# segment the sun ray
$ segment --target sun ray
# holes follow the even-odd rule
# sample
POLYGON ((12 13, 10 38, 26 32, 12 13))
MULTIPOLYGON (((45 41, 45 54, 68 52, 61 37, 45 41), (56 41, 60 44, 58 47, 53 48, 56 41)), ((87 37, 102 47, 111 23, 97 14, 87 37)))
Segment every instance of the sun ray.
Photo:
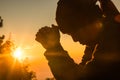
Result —
POLYGON ((19 60, 20 61, 24 58, 23 53, 23 51, 21 47, 20 47, 16 48, 16 49, 13 53, 13 57, 19 60))

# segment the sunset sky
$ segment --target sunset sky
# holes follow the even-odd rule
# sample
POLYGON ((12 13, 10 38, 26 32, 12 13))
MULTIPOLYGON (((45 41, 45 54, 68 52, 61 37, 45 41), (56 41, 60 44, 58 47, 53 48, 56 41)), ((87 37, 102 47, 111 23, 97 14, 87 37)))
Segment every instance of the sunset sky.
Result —
MULTIPOLYGON (((11 39, 17 46, 22 47, 22 48, 24 52, 24 56, 28 57, 30 61, 31 67, 32 70, 36 71, 38 79, 40 80, 44 80, 47 77, 52 77, 52 75, 47 64, 47 61, 43 55, 45 50, 39 43, 35 41, 35 35, 39 28, 40 28, 47 25, 48 26, 50 26, 52 24, 56 24, 55 19, 55 14, 58 0, 0 0, 0 17, 1 15, 4 21, 4 25, 3 28, 0 28, 0 35, 4 34, 6 37, 5 36, 6 41, 8 39, 10 34, 11 34, 11 39)), ((79 63, 83 54, 84 48, 84 46, 83 46, 78 43, 74 43, 71 38, 67 35, 65 35, 61 34, 61 42, 64 47, 64 49, 68 51, 70 55, 75 61, 75 62, 79 63)), ((120 10, 120 1, 118 0, 112 0, 116 5, 119 10, 120 10)))

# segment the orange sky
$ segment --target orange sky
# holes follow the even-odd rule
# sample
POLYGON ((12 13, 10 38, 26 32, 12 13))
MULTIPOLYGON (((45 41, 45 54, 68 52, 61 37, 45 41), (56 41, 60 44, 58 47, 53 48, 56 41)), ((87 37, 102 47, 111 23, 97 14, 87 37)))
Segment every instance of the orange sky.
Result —
MULTIPOLYGON (((30 59, 31 66, 33 70, 37 72, 37 76, 39 80, 43 80, 47 77, 52 77, 51 73, 47 64, 47 60, 45 58, 43 54, 45 50, 39 43, 34 40, 35 39, 35 35, 39 28, 40 28, 47 25, 49 26, 54 23, 55 24, 56 24, 55 19, 55 14, 57 3, 58 0, 0 0, 0 15, 4 20, 4 24, 3 28, 0 29, 0 35, 4 34, 6 35, 6 39, 8 39, 10 32, 12 36, 11 37, 13 41, 14 41, 17 46, 21 46, 25 52, 24 54, 28 56, 30 59)), ((61 42, 64 47, 64 49, 68 51, 71 57, 78 63, 79 63, 83 54, 84 48, 84 46, 83 46, 78 43, 74 43, 71 38, 67 35, 61 35, 61 42)), ((120 11, 120 1, 118 0, 113 0, 117 6, 117 7, 120 11)))

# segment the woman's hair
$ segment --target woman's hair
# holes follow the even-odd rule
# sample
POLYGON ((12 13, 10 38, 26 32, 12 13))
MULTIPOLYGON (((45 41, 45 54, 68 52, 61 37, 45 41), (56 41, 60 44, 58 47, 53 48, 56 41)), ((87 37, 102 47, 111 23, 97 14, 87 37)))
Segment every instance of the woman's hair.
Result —
POLYGON ((75 30, 80 29, 78 28, 83 27, 88 24, 102 17, 102 13, 101 10, 98 6, 97 4, 96 6, 96 0, 59 0, 56 13, 56 19, 59 29, 64 33, 68 33, 72 31, 73 32, 75 30))

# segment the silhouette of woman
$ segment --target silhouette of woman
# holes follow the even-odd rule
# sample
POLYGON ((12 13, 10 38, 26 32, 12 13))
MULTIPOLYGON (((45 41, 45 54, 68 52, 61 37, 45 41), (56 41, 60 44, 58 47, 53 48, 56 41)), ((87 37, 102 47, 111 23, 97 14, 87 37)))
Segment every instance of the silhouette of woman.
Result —
POLYGON ((46 58, 48 61, 49 66, 56 80, 106 80, 104 79, 113 80, 118 80, 120 79, 119 74, 120 68, 120 57, 119 59, 120 53, 120 25, 119 20, 120 19, 116 20, 116 16, 118 19, 119 13, 119 12, 114 5, 111 0, 98 0, 101 4, 101 8, 97 5, 96 4, 97 0, 59 0, 56 13, 56 19, 58 26, 56 26, 52 25, 52 28, 47 26, 40 29, 36 35, 36 40, 41 43, 46 50, 44 54, 46 58), (59 30, 63 33, 71 36, 75 42, 79 41, 81 44, 86 45, 85 55, 83 56, 82 63, 80 64, 76 64, 73 60, 68 54, 68 52, 64 50, 60 42, 60 37, 59 30), (94 58, 91 57, 94 56, 94 58))

